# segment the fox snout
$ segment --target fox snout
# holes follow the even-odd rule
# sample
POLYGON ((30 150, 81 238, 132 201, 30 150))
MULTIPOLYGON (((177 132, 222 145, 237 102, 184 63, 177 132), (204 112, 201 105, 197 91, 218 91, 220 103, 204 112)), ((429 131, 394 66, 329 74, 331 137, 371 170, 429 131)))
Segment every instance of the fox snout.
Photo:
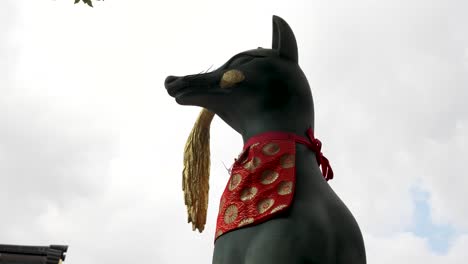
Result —
POLYGON ((209 89, 209 82, 207 82, 206 78, 196 77, 192 75, 185 76, 179 77, 170 75, 166 78, 165 82, 165 86, 167 91, 170 96, 177 98, 181 96, 190 92, 199 91, 203 91, 209 89))
POLYGON ((167 90, 168 86, 169 85, 174 81, 178 79, 178 77, 174 76, 168 76, 165 80, 165 86, 167 90))
POLYGON ((177 89, 177 82, 180 78, 181 77, 173 76, 171 75, 166 78, 164 84, 167 91, 170 96, 174 97, 177 93, 179 89, 177 89))

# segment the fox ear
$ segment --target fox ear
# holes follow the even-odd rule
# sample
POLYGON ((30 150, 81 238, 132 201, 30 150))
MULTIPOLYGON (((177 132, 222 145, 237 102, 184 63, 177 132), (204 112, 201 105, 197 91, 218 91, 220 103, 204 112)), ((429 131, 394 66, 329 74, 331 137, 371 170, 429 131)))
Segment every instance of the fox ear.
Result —
POLYGON ((273 34, 272 49, 275 49, 279 51, 280 56, 284 57, 297 63, 298 61, 298 50, 296 40, 293 32, 289 25, 283 19, 278 16, 274 15, 273 18, 273 34))

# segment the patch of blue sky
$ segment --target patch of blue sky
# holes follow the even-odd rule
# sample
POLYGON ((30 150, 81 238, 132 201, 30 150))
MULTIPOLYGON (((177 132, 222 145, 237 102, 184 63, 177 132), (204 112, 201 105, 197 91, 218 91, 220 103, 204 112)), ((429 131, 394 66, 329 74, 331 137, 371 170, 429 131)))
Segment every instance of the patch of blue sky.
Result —
POLYGON ((415 202, 415 209, 413 222, 408 231, 414 233, 416 236, 427 239, 430 248, 434 253, 442 255, 447 253, 450 248, 452 242, 456 237, 458 235, 455 229, 450 225, 446 225, 434 224, 431 219, 431 212, 429 202, 429 193, 417 188, 413 188, 411 191, 414 204, 415 202))

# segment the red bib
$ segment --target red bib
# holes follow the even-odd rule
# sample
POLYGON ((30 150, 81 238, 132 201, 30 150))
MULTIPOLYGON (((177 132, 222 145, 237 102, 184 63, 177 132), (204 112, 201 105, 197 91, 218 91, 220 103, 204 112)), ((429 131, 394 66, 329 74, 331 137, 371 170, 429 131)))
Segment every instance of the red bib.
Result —
POLYGON ((328 161, 321 152, 321 142, 313 137, 313 131, 309 127, 307 131, 308 139, 291 133, 279 132, 268 132, 253 137, 246 142, 243 151, 235 161, 231 169, 231 177, 221 198, 219 210, 215 240, 221 235, 242 227, 259 224, 288 209, 292 203, 294 195, 296 181, 295 172, 296 142, 304 144, 315 151, 318 164, 322 166, 323 175, 327 181, 333 178, 333 172, 328 161))

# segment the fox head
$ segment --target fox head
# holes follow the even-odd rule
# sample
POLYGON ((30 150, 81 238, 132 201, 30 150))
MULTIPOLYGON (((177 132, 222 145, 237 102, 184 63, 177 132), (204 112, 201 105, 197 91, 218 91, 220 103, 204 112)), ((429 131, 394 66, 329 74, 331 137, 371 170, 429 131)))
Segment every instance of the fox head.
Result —
POLYGON ((170 96, 174 97, 178 104, 204 107, 191 132, 184 149, 183 191, 188 212, 188 222, 192 222, 193 229, 203 230, 206 220, 208 200, 210 161, 209 134, 210 124, 214 114, 223 119, 226 123, 243 136, 244 141, 256 134, 268 131, 282 131, 303 134, 310 126, 313 130, 313 101, 309 85, 305 76, 298 64, 298 51, 295 37, 290 27, 284 20, 277 16, 273 16, 273 40, 271 49, 265 49, 261 48, 245 51, 235 55, 219 68, 211 72, 180 77, 168 76, 165 81, 165 86, 170 96))
POLYGON ((203 107, 216 114, 235 130, 243 135, 249 130, 255 130, 254 126, 274 121, 275 130, 294 130, 290 127, 300 124, 304 127, 299 130, 305 131, 308 126, 313 126, 313 101, 309 85, 305 76, 298 64, 298 50, 296 40, 293 32, 287 23, 281 18, 273 15, 273 40, 271 49, 260 48, 246 51, 239 53, 230 58, 224 65, 209 73, 190 75, 182 77, 168 76, 165 81, 165 86, 170 96, 174 97, 177 103, 184 105, 190 105, 203 107))

